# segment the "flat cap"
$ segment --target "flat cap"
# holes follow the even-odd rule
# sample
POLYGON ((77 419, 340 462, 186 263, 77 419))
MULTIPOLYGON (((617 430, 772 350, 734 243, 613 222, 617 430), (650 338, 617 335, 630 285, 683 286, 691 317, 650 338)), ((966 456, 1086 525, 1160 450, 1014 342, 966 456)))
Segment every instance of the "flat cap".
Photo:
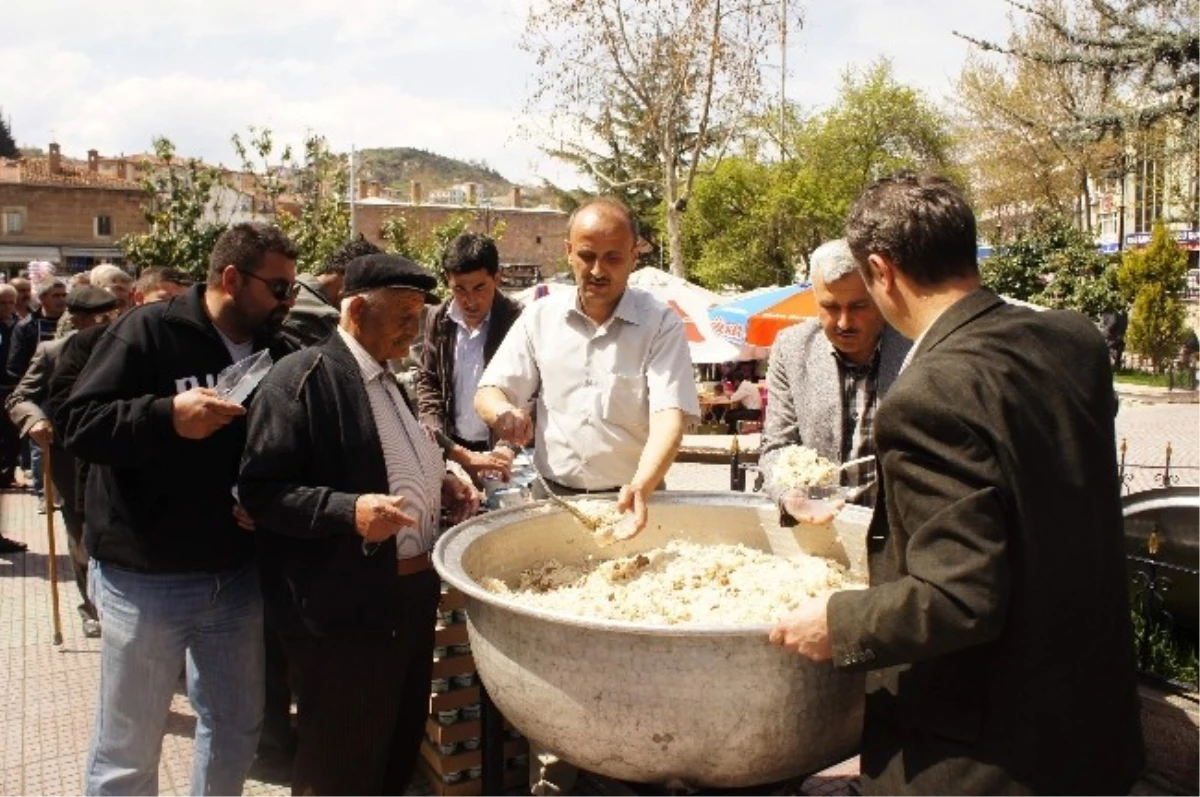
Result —
POLYGON ((344 277, 343 296, 384 288, 394 288, 418 291, 424 295, 426 303, 435 304, 441 302, 433 292, 438 280, 431 272, 420 265, 400 256, 385 254, 372 254, 358 257, 347 264, 344 277))
POLYGON ((89 313, 103 313, 118 308, 118 300, 116 296, 103 288, 91 286, 81 286, 71 290, 67 297, 66 305, 68 313, 76 314, 89 313))

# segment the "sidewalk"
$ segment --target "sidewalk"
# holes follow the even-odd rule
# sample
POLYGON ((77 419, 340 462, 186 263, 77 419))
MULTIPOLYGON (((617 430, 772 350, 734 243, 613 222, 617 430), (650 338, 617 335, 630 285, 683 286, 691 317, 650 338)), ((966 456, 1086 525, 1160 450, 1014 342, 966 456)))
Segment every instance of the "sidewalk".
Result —
MULTIPOLYGON (((91 732, 98 684, 100 639, 84 639, 76 606, 80 600, 71 575, 61 514, 54 517, 63 645, 54 646, 48 570, 49 561, 46 517, 37 513, 34 495, 20 491, 0 491, 0 528, 7 537, 29 544, 28 553, 0 556, 0 795, 56 795, 81 793, 81 779, 91 732)), ((175 695, 162 750, 159 786, 162 795, 188 795, 196 718, 185 695, 175 695)), ((856 758, 779 791, 783 794, 856 795, 859 763, 856 758)), ((290 795, 289 787, 251 780, 246 782, 245 795, 290 795)), ((618 783, 600 780, 593 784, 608 793, 631 794, 618 783)), ((430 784, 418 775, 408 794, 431 794, 430 784)), ((716 480, 728 480, 723 469, 716 480)))

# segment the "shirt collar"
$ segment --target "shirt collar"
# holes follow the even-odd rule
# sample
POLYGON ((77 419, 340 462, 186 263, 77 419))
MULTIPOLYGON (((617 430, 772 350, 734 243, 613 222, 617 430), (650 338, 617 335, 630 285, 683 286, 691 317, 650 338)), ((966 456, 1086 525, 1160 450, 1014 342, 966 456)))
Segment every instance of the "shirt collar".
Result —
POLYGON ((881 358, 882 340, 882 334, 870 359, 866 364, 855 363, 834 346, 833 349, 833 354, 839 365, 852 373, 870 373, 875 371, 878 367, 881 358))
POLYGON ((365 383, 370 382, 385 374, 385 368, 368 353, 356 339, 339 325, 336 330, 358 364, 365 383))
MULTIPOLYGON (((465 321, 461 308, 455 299, 451 299, 447 314, 450 319, 454 321, 457 325, 465 330, 469 330, 465 321)), ((488 313, 479 324, 478 331, 486 333, 492 311, 490 308, 488 313)))
MULTIPOLYGON (((627 285, 612 314, 605 324, 610 323, 613 319, 618 318, 627 323, 638 325, 640 321, 638 313, 638 300, 633 289, 627 285)), ((582 308, 580 295, 577 289, 569 306, 568 314, 572 312, 588 319, 582 308)))

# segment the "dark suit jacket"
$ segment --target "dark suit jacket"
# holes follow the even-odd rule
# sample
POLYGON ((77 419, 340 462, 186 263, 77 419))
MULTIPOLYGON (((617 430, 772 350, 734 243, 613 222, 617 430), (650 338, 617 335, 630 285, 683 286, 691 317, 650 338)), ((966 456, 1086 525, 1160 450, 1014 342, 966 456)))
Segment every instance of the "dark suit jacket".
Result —
POLYGON ((827 609, 836 667, 869 669, 861 762, 864 793, 970 794, 975 793, 1127 794, 1140 771, 1142 753, 1114 438, 1115 399, 1104 341, 1090 321, 1073 312, 1037 312, 1008 305, 989 292, 978 291, 954 304, 928 330, 911 361, 877 411, 876 434, 882 489, 868 534, 871 589, 833 595, 827 609))
MULTIPOLYGON (((389 492, 388 475, 379 436, 359 366, 339 334, 335 333, 319 344, 281 359, 259 385, 249 412, 249 426, 238 485, 240 502, 257 523, 260 564, 273 584, 278 577, 287 583, 286 597, 292 606, 267 605, 278 625, 289 629, 298 618, 311 634, 320 636, 352 634, 393 637, 413 622, 413 614, 401 606, 405 593, 396 573, 396 538, 389 538, 367 556, 355 527, 355 504, 359 494, 389 492)), ((268 593, 268 602, 280 596, 268 593)))
MULTIPOLYGON (((430 428, 452 434, 457 434, 454 424, 457 401, 473 402, 473 396, 459 397, 455 395, 454 366, 457 325, 449 316, 450 299, 439 306, 427 325, 417 380, 417 399, 421 422, 430 428)), ((484 348, 484 363, 489 363, 513 324, 520 315, 522 308, 518 303, 497 291, 492 308, 484 348)))

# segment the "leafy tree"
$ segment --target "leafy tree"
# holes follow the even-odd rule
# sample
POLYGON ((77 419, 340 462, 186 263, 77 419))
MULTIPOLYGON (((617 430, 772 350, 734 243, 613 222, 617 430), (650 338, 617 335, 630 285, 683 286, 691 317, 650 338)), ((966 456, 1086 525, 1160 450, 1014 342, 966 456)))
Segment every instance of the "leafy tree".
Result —
POLYGON ((1092 239, 1062 215, 1053 215, 1040 219, 1018 233, 1011 242, 1005 244, 980 264, 984 286, 1002 295, 1058 309, 1073 309, 1095 318, 1124 306, 1116 281, 1116 270, 1108 257, 1098 252, 1092 239))
POLYGON ((752 145, 745 157, 731 159, 697 179, 693 202, 702 212, 685 216, 685 245, 693 258, 695 278, 710 287, 731 285, 750 289, 764 284, 791 282, 797 267, 820 243, 843 236, 846 215, 853 201, 870 180, 906 168, 936 170, 954 175, 947 119, 918 92, 895 81, 888 61, 882 59, 866 69, 845 71, 838 99, 826 112, 792 123, 787 149, 793 156, 781 162, 761 163, 752 145))
POLYGON ((1048 33, 1050 41, 1019 41, 1003 46, 954 32, 981 49, 1054 68, 1077 69, 1097 77, 1103 86, 1103 104, 1068 109, 1074 124, 1063 132, 1095 139, 1107 135, 1148 128, 1166 119, 1194 129, 1200 105, 1200 30, 1196 3, 1176 0, 1079 0, 1072 16, 1059 13, 1061 7, 1052 0, 1034 0, 1032 5, 1009 0, 1009 4, 1025 13, 1048 33))
POLYGON ((0 157, 14 159, 19 157, 20 153, 15 140, 12 135, 9 122, 4 119, 2 114, 0 114, 0 157))
MULTIPOLYGON (((450 241, 462 233, 468 231, 477 220, 477 215, 471 212, 453 213, 444 223, 434 226, 425 237, 415 235, 409 220, 402 212, 385 217, 381 225, 381 235, 385 242, 385 251, 408 258, 429 268, 436 273, 440 272, 443 252, 450 241)), ((498 242, 504 237, 505 223, 498 220, 487 234, 498 242)))
POLYGON ((319 269, 333 252, 351 238, 350 213, 345 199, 348 195, 349 182, 348 165, 344 156, 332 153, 324 136, 311 134, 305 139, 303 161, 297 161, 290 146, 285 146, 274 162, 275 144, 271 129, 250 127, 247 140, 234 133, 232 141, 245 170, 253 174, 260 190, 266 199, 268 212, 273 213, 279 226, 295 243, 299 251, 298 266, 303 272, 319 269))
POLYGON ((197 278, 204 278, 207 273, 209 256, 217 239, 227 227, 225 223, 213 220, 221 215, 213 194, 220 178, 220 171, 193 158, 180 161, 176 158, 174 145, 165 137, 154 139, 153 148, 160 167, 148 171, 141 181, 148 198, 141 210, 151 230, 147 233, 127 235, 117 242, 125 258, 141 267, 158 266, 174 268, 197 278))
MULTIPOLYGON (((959 139, 971 168, 975 202, 991 240, 1003 241, 1040 212, 1074 217, 1078 227, 1092 230, 1091 191, 1099 180, 1109 176, 1120 159, 1119 141, 1100 141, 1063 134, 1082 113, 1096 113, 1104 107, 1106 85, 1103 77, 1076 63, 1051 66, 1040 60, 1011 57, 999 62, 976 53, 969 58, 957 83, 960 113, 959 139)), ((1068 23, 1068 0, 1039 0, 1039 13, 1010 35, 1008 48, 1015 51, 1035 50, 1059 54, 1065 51, 1055 26, 1068 23)))
POLYGON ((1177 354, 1186 329, 1186 311, 1179 298, 1185 287, 1188 256, 1161 222, 1154 227, 1150 244, 1142 250, 1131 250, 1124 253, 1118 279, 1120 289, 1126 300, 1133 304, 1127 335, 1127 344, 1131 350, 1150 361, 1156 373, 1160 373, 1168 362, 1177 354))
POLYGON ((569 154, 607 191, 637 186, 653 186, 661 192, 672 273, 685 276, 682 224, 701 158, 707 151, 712 162, 719 161, 729 140, 761 96, 761 56, 781 31, 780 13, 790 7, 775 0, 644 0, 636 4, 616 0, 548 0, 530 6, 522 47, 536 56, 540 70, 530 102, 531 120, 546 111, 550 120, 550 139, 562 142, 554 150, 560 157, 569 154), (655 156, 652 164, 614 157, 612 142, 621 143, 621 152, 655 156), (604 169, 616 163, 631 170, 609 175, 604 169), (620 119, 609 119, 595 109, 615 109, 620 119), (598 154, 593 146, 596 140, 609 143, 598 154), (646 151, 647 141, 653 141, 653 152, 646 151))

